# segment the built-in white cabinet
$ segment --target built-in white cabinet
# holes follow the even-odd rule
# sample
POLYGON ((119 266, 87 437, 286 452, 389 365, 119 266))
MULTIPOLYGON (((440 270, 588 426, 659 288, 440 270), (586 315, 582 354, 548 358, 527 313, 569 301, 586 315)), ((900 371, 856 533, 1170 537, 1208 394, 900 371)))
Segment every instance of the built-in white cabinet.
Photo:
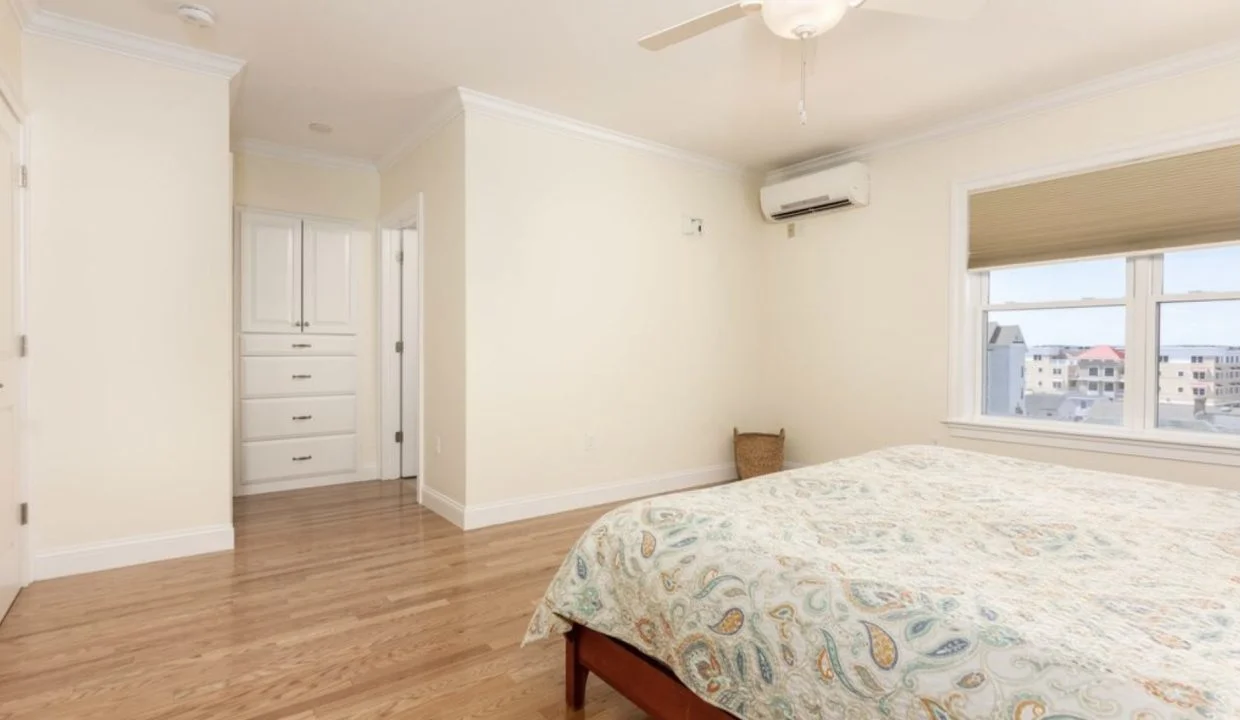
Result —
POLYGON ((358 478, 357 408, 356 397, 360 371, 357 361, 359 247, 371 236, 349 223, 245 209, 238 213, 239 352, 238 415, 239 468, 238 493, 249 494, 349 481, 358 478))
POLYGON ((246 332, 301 333, 302 295, 302 220, 286 216, 247 212, 241 216, 241 284, 242 330, 246 332))
POLYGON ((243 211, 240 218, 241 328, 242 332, 303 334, 355 334, 357 321, 357 270, 356 263, 358 230, 351 225, 263 212, 243 211))
POLYGON ((355 231, 349 226, 304 220, 302 232, 302 271, 303 279, 302 330, 319 334, 352 334, 356 332, 355 231))

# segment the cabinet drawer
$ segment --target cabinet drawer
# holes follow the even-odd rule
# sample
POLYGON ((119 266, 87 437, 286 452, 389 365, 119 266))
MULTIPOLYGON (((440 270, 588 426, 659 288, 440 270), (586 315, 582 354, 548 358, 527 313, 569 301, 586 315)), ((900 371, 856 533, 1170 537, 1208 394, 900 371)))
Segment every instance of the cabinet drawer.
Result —
POLYGON ((241 354, 245 356, 313 356, 317 355, 336 356, 356 356, 356 340, 355 336, 333 335, 311 335, 243 334, 241 341, 241 354))
POLYGON ((242 439, 246 441, 313 435, 334 435, 355 432, 355 400, 354 396, 314 397, 246 400, 242 402, 242 439))
POLYGON ((350 394, 356 392, 356 360, 350 357, 245 357, 242 361, 242 396, 247 398, 260 397, 310 395, 350 394))
POLYGON ((347 473, 356 469, 356 435, 343 435, 326 437, 242 443, 242 483, 249 484, 294 477, 347 473))

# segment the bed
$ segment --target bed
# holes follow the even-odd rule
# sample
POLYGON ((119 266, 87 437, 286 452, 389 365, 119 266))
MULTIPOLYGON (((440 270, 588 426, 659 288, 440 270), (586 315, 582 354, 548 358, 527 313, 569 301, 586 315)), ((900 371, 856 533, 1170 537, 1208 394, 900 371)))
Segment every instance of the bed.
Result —
POLYGON ((569 705, 580 707, 587 673, 592 670, 657 718, 884 718, 942 720, 1208 720, 1240 718, 1240 494, 935 447, 895 448, 726 486, 642 500, 611 511, 595 523, 570 551, 530 622, 526 643, 566 633, 566 687, 569 705))

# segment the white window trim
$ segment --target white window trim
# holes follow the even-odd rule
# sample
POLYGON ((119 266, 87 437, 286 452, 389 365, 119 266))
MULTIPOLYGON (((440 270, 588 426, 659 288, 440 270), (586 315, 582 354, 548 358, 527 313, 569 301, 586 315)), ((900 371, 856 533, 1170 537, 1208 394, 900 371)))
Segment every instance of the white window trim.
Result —
MULTIPOLYGON (((1240 118, 1222 123, 1115 148, 1083 159, 955 183, 952 189, 949 259, 950 265, 949 386, 947 429, 953 437, 969 439, 1240 467, 1240 437, 1137 428, 1147 425, 1145 418, 1157 416, 1157 390, 1129 383, 1125 395, 1125 427, 1117 427, 994 417, 982 415, 981 382, 977 382, 984 359, 981 301, 988 296, 986 276, 968 273, 969 197, 972 193, 1057 178, 1160 157, 1212 149, 1240 142, 1240 118)), ((1148 334, 1156 332, 1156 303, 1177 300, 1177 296, 1164 296, 1151 287, 1160 259, 1130 258, 1129 263, 1126 336, 1134 347, 1145 347, 1148 334), (1136 297, 1149 298, 1137 308, 1136 297)), ((1133 356, 1125 377, 1148 377, 1144 365, 1152 359, 1133 356)), ((1116 305, 1114 301, 1080 301, 1083 308, 1092 303, 1116 305)), ((1204 293, 1191 296, 1195 300, 1221 299, 1204 293)))

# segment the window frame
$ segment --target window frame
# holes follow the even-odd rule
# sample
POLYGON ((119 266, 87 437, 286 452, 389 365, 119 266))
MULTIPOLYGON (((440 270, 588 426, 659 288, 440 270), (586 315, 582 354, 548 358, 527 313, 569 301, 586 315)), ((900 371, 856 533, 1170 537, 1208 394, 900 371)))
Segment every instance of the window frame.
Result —
MULTIPOLYGON (((1126 255, 1129 275, 1125 308, 1125 406, 1123 427, 982 415, 985 352, 982 303, 988 296, 987 273, 969 272, 969 198, 972 193, 1041 181, 1171 155, 1208 150, 1240 142, 1240 119, 1190 132, 1174 134, 1108 150, 1083 159, 954 183, 951 204, 949 304, 951 308, 948 367, 948 411, 943 423, 952 438, 1168 459, 1235 467, 1240 467, 1240 436, 1157 428, 1158 396, 1158 306, 1163 303, 1240 299, 1240 293, 1197 293, 1189 295, 1162 294, 1162 253, 1126 255)), ((1065 307, 1065 303, 1052 303, 1052 307, 1065 307)), ((1194 249, 1182 246, 1172 252, 1194 249)))

